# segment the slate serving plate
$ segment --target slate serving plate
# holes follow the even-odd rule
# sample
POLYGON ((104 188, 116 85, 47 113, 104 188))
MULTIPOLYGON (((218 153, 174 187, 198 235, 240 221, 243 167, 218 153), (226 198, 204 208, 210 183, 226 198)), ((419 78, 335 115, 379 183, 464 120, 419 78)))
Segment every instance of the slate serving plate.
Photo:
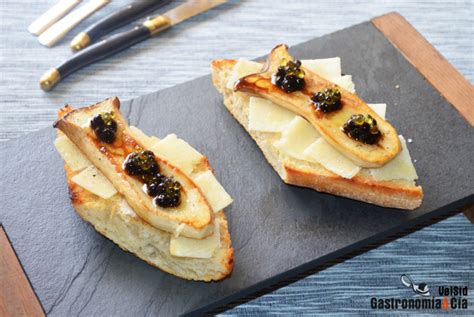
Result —
POLYGON ((402 135, 415 141, 408 145, 425 192, 424 202, 418 210, 411 212, 383 208, 306 189, 285 185, 267 163, 256 145, 222 105, 222 98, 213 87, 209 76, 123 103, 122 110, 131 123, 148 133, 162 136, 174 132, 207 155, 219 179, 236 201, 226 210, 235 251, 235 266, 232 276, 220 283, 208 283, 184 281, 159 271, 130 254, 126 253, 97 233, 77 216, 70 205, 61 160, 53 145, 55 130, 49 128, 0 145, 3 166, 0 171, 2 201, 0 219, 46 313, 52 315, 168 315, 201 313, 277 282, 421 221, 437 216, 474 201, 474 167, 472 160, 474 145, 474 131, 464 120, 420 75, 371 23, 367 22, 293 47, 290 52, 297 58, 310 58, 340 56, 344 73, 353 75, 358 93, 367 102, 388 104, 387 117, 402 135))

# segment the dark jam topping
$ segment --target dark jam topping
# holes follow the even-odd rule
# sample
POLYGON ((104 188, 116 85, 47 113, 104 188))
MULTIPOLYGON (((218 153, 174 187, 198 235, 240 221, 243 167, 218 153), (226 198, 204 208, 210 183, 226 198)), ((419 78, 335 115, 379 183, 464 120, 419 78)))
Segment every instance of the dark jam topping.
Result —
POLYGON ((130 175, 138 177, 144 184, 144 189, 149 196, 154 197, 153 201, 157 205, 164 208, 175 207, 180 204, 180 194, 181 184, 171 177, 168 177, 159 173, 160 169, 153 152, 148 151, 131 152, 124 161, 124 170, 130 175))
POLYGON ((368 144, 375 144, 378 140, 380 138, 381 134, 377 127, 377 122, 373 117, 369 115, 358 114, 356 115, 352 115, 342 128, 345 133, 350 137, 358 141, 368 144))
POLYGON ((90 125, 96 136, 100 141, 105 143, 110 144, 114 142, 116 138, 117 127, 117 123, 114 119, 115 115, 113 111, 111 112, 105 112, 97 115, 91 120, 90 125))
POLYGON ((272 76, 272 83, 288 93, 291 93, 295 91, 301 90, 304 88, 305 84, 304 78, 305 74, 301 68, 301 61, 297 60, 294 61, 283 59, 282 62, 275 73, 272 76))
POLYGON ((315 93, 311 99, 314 105, 317 110, 326 113, 337 110, 341 108, 341 94, 337 86, 332 88, 328 88, 322 91, 315 93))

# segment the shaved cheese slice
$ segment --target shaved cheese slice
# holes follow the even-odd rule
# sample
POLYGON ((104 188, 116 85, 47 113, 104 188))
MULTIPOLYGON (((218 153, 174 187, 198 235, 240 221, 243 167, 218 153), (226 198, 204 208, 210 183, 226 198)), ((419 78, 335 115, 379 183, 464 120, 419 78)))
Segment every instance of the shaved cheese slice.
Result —
POLYGON ((303 152, 308 146, 316 141, 320 136, 319 132, 308 122, 300 116, 296 116, 285 129, 282 133, 282 137, 278 140, 273 143, 275 147, 289 155, 302 160, 306 160, 306 156, 303 152))
POLYGON ((233 89, 235 82, 239 79, 243 77, 252 74, 261 72, 262 64, 255 62, 242 59, 239 59, 237 63, 235 65, 233 69, 233 71, 227 83, 226 88, 229 89, 233 89))
POLYGON ((176 238, 180 236, 181 232, 183 231, 186 226, 186 224, 182 223, 178 225, 175 230, 173 234, 176 238))
POLYGON ((73 182, 82 187, 88 191, 102 198, 106 199, 110 198, 117 193, 116 189, 112 184, 95 166, 91 165, 78 174, 71 178, 73 182))
POLYGON ((308 160, 310 160, 318 163, 330 171, 342 177, 349 179, 353 178, 360 170, 361 168, 353 163, 353 162, 331 146, 327 141, 322 138, 320 138, 308 147, 304 152, 308 160))
POLYGON ((152 144, 151 145, 151 146, 156 143, 160 141, 161 140, 157 137, 155 136, 151 136, 149 137, 152 144))
POLYGON ((199 163, 203 159, 203 155, 196 150, 186 142, 184 140, 180 139, 174 134, 170 134, 158 142, 156 142, 152 145, 150 149, 154 152, 161 156, 162 156, 174 165, 181 169, 185 174, 189 174, 193 171, 194 165, 199 163))
POLYGON ((331 81, 337 85, 343 88, 352 93, 355 93, 355 85, 352 80, 352 76, 350 75, 346 75, 335 78, 332 80, 331 81))
POLYGON ((379 116, 385 119, 386 111, 386 106, 388 106, 384 103, 380 103, 376 104, 367 104, 370 108, 376 112, 379 116))
POLYGON ((404 137, 401 134, 399 137, 402 147, 402 149, 398 155, 384 166, 379 168, 374 168, 370 169, 370 173, 374 179, 379 181, 388 180, 402 179, 407 180, 414 180, 418 179, 417 173, 410 156, 404 137))
POLYGON ((154 144, 155 143, 159 141, 159 139, 155 137, 151 137, 147 135, 141 130, 138 128, 134 126, 129 126, 129 131, 132 137, 137 140, 141 142, 147 148, 151 148, 154 144))
POLYGON ((266 99, 254 97, 250 97, 249 102, 249 130, 268 132, 280 132, 297 116, 294 113, 266 99))
POLYGON ((176 237, 171 235, 170 242, 170 251, 171 255, 178 257, 203 258, 211 258, 214 252, 220 245, 220 222, 216 220, 216 227, 213 234, 209 237, 200 240, 196 239, 191 239, 186 237, 180 236, 176 237))
POLYGON ((122 214, 127 215, 131 217, 137 217, 136 213, 135 212, 127 202, 125 199, 122 199, 120 203, 120 211, 122 214))
POLYGON ((307 60, 301 60, 302 66, 314 72, 328 80, 331 81, 341 77, 341 61, 339 57, 334 57, 332 58, 319 59, 307 60))
POLYGON ((61 136, 55 139, 54 144, 57 150, 65 162, 71 169, 73 171, 79 171, 93 164, 88 159, 71 140, 65 136, 61 136))
POLYGON ((232 96, 233 96, 233 105, 234 105, 236 109, 241 109, 239 110, 245 112, 244 108, 245 110, 246 108, 248 112, 247 106, 248 108, 249 97, 246 93, 238 92, 234 92, 232 96))
POLYGON ((213 211, 217 212, 223 209, 233 202, 233 200, 229 194, 225 190, 210 170, 201 173, 193 179, 198 186, 203 192, 204 195, 208 201, 213 211))

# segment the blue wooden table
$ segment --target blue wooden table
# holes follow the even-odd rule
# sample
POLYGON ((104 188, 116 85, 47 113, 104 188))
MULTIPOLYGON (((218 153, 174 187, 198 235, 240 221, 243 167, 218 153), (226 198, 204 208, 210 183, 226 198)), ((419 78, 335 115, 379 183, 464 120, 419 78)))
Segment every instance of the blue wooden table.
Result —
MULTIPOLYGON (((0 140, 5 141, 50 125, 58 107, 67 102, 75 106, 84 106, 114 95, 124 100, 174 85, 209 73, 209 61, 215 58, 251 58, 265 54, 276 44, 282 42, 292 45, 352 25, 393 10, 400 11, 471 83, 474 78, 474 46, 473 42, 474 20, 474 1, 350 1, 334 0, 329 2, 305 0, 291 1, 234 1, 182 24, 155 39, 142 43, 119 55, 92 66, 68 78, 53 91, 47 94, 38 88, 38 79, 42 73, 71 54, 67 46, 75 32, 128 1, 116 0, 81 24, 54 48, 49 49, 41 46, 26 30, 28 25, 56 1, 4 0, 0 2, 0 63, 0 140)), ((374 311, 370 306, 370 297, 413 297, 413 292, 401 285, 400 276, 408 273, 417 283, 424 282, 436 293, 439 285, 469 286, 469 309, 457 312, 474 316, 474 226, 461 215, 457 215, 346 261, 323 270, 302 280, 227 311, 224 315, 299 314, 387 314, 387 311, 374 311)), ((405 311, 388 311, 389 314, 403 314, 405 311)))

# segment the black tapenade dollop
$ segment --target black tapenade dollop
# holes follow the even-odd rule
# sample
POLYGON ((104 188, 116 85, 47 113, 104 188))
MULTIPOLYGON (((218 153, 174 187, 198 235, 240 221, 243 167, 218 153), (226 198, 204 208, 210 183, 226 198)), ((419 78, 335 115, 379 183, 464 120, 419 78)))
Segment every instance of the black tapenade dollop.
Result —
POLYGON ((377 126, 377 121, 369 114, 365 115, 361 114, 357 114, 351 116, 349 120, 344 124, 342 128, 345 133, 350 137, 358 141, 368 144, 375 144, 381 136, 381 134, 377 126))
POLYGON ((284 59, 281 64, 278 68, 276 72, 272 76, 272 83, 288 93, 291 93, 295 91, 301 90, 304 88, 305 84, 304 78, 305 74, 301 68, 301 61, 297 60, 293 61, 288 61, 284 59))
POLYGON ((107 112, 101 113, 97 115, 91 120, 90 125, 96 136, 99 140, 105 143, 110 144, 114 142, 116 138, 117 127, 117 123, 114 119, 115 115, 113 111, 111 112, 107 112))
POLYGON ((314 105, 317 110, 326 113, 340 109, 342 105, 341 102, 341 93, 337 87, 331 87, 333 88, 328 88, 322 91, 315 93, 311 99, 314 105))

